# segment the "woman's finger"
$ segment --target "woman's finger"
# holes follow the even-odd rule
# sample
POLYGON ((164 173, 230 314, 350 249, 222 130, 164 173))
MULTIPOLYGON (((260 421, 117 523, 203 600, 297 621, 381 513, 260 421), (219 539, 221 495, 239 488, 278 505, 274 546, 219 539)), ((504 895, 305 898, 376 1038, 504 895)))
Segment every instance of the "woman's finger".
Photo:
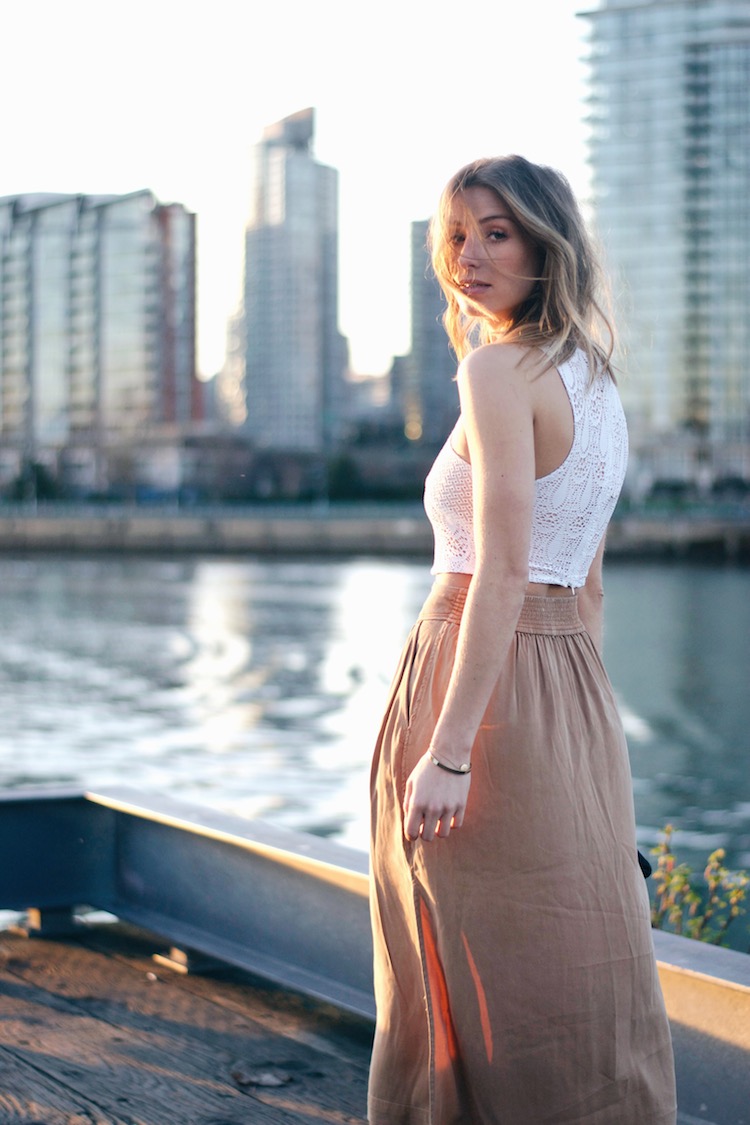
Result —
POLYGON ((422 839, 426 842, 430 843, 434 839, 437 826, 437 823, 431 817, 429 820, 425 818, 422 824, 422 839))
POLYGON ((406 809, 405 834, 409 840, 415 840, 419 835, 426 842, 431 842, 437 837, 443 839, 449 836, 452 827, 457 827, 456 815, 452 816, 449 812, 444 812, 438 815, 428 810, 423 811, 415 807, 406 809))
POLYGON ((414 842, 424 830, 423 825, 423 812, 415 807, 410 796, 405 800, 404 817, 404 832, 407 839, 414 842))

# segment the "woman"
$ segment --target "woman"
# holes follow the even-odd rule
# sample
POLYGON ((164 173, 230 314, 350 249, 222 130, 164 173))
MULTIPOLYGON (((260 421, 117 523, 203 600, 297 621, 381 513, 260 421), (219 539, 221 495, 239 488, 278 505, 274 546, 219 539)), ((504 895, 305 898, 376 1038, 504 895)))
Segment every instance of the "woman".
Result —
POLYGON ((428 476, 424 500, 435 532, 435 584, 402 655, 376 749, 372 782, 372 905, 378 1021, 371 1069, 369 1111, 371 1125, 665 1125, 676 1120, 670 1036, 653 957, 647 893, 637 860, 628 755, 610 684, 601 663, 602 605, 601 567, 605 531, 626 472, 627 434, 607 352, 597 341, 596 267, 578 208, 563 176, 514 156, 469 164, 449 182, 430 230, 434 269, 447 298, 446 327, 459 359, 460 418, 428 476))

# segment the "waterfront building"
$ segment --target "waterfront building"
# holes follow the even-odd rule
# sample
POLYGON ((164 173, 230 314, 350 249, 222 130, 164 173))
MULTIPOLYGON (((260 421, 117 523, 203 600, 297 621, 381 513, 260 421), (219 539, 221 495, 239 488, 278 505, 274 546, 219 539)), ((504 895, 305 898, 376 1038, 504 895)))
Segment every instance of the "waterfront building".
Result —
POLYGON ((245 247, 244 307, 241 327, 235 326, 234 334, 244 345, 244 370, 239 370, 234 355, 222 397, 232 405, 235 417, 244 415, 244 426, 258 448, 306 454, 324 454, 340 442, 349 348, 338 330, 338 172, 317 162, 313 157, 314 111, 308 108, 267 127, 253 151, 253 178, 245 247))
POLYGON ((222 367, 215 380, 216 388, 217 417, 229 428, 243 427, 247 419, 247 406, 245 388, 245 318, 241 302, 239 306, 227 319, 224 361, 222 367))
MULTIPOLYGON (((24 194, 0 199, 0 433, 2 437, 0 484, 7 485, 40 465, 54 480, 83 491, 105 490, 115 483, 134 444, 147 438, 155 450, 158 431, 174 431, 199 416, 200 398, 195 359, 195 216, 178 204, 160 205, 149 190, 123 195, 24 194)), ((154 452, 157 466, 164 452, 154 452)))
POLYGON ((603 0, 597 9, 582 13, 590 27, 590 143, 596 221, 614 284, 615 311, 622 336, 622 392, 630 421, 635 474, 642 490, 659 480, 677 480, 707 486, 723 477, 750 477, 750 7, 750 0, 603 0))
POLYGON ((433 274, 427 247, 429 221, 415 221, 411 226, 410 288, 411 292, 411 350, 404 359, 401 371, 401 387, 406 437, 432 445, 441 445, 456 422, 459 408, 455 378, 457 363, 442 324, 445 301, 438 283, 433 274))

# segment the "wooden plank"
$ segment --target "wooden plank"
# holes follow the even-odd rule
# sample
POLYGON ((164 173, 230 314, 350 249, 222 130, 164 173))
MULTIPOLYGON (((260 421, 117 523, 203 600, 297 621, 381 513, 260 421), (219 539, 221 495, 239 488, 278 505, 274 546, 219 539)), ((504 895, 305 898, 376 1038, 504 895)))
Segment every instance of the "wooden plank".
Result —
MULTIPOLYGON (((328 1114, 322 1120, 347 1124, 364 1122, 372 1029, 369 1023, 315 1003, 306 998, 252 979, 248 974, 229 968, 221 975, 177 975, 154 966, 150 955, 164 946, 159 939, 145 936, 135 937, 128 926, 95 928, 87 939, 86 945, 122 961, 143 975, 156 973, 159 980, 170 982, 169 1001, 173 1012, 175 989, 184 995, 181 1000, 193 1014, 193 1028, 201 1021, 199 1003, 207 1002, 225 1009, 224 1017, 212 1011, 208 1018, 214 1030, 226 1020, 230 1029, 243 1028, 245 1036, 251 1026, 279 1043, 286 1042, 287 1071, 294 1074, 303 1064, 320 1082, 308 1083, 307 1092, 298 1086, 305 1074, 298 1074, 293 1085, 278 1091, 255 1089, 254 1097, 271 1105, 289 1104, 302 1106, 302 1095, 313 1112, 328 1114), (311 1049, 315 1053, 291 1051, 291 1041, 311 1049), (300 1094, 299 1104, 293 1100, 300 1094)), ((245 1064, 255 1068, 263 1061, 240 1039, 238 1049, 245 1064)))
POLYGON ((121 1118, 103 1114, 83 1093, 74 1092, 61 1086, 30 1063, 16 1056, 22 1054, 26 1042, 22 1040, 16 1053, 0 1047, 0 1121, 5 1125, 128 1125, 121 1118))
MULTIPOLYGON (((258 979, 248 973, 227 968, 222 973, 190 974, 175 978, 175 986, 246 1016, 251 1012, 253 1021, 260 1024, 270 1032, 311 1045, 324 1054, 338 1058, 359 1071, 362 1082, 366 1084, 374 1026, 370 1021, 356 1017, 258 979), (224 986, 229 979, 233 983, 231 988, 224 986)), ((165 943, 157 937, 147 936, 127 926, 118 925, 94 928, 86 939, 87 947, 99 950, 114 959, 121 959, 144 974, 155 971, 163 977, 168 976, 153 964, 152 953, 161 951, 165 943)))
MULTIPOLYGON (((365 1045, 347 1061, 342 1043, 324 1051, 322 1028, 302 1018, 271 1014, 271 1001, 263 1000, 258 1019, 251 1005, 252 989, 229 980, 205 982, 156 969, 146 956, 148 946, 121 935, 110 941, 117 948, 96 950, 77 943, 22 940, 0 934, 0 990, 4 1019, 0 1021, 0 1050, 41 1076, 44 1084, 61 1090, 60 1112, 74 1113, 76 1095, 80 1090, 106 1121, 143 1125, 227 1125, 240 1122, 357 1125, 365 1121, 365 1045), (238 1084, 243 1078, 272 1073, 290 1080, 277 1087, 238 1084)), ((30 1122, 29 1112, 37 1091, 32 1086, 20 1121, 30 1122)))
MULTIPOLYGON (((218 1096, 233 1094, 224 1083, 215 1083, 212 1087, 190 1072, 180 1071, 178 1059, 160 1040, 159 1032, 125 1035, 99 1020, 89 1018, 73 1005, 58 1001, 52 1004, 50 994, 27 985, 15 988, 6 979, 2 984, 3 1017, 0 1034, 5 1051, 43 1076, 46 1084, 54 1081, 63 1097, 67 1091, 67 1104, 72 1110, 81 1093, 100 1110, 106 1121, 121 1116, 131 1125, 175 1125, 179 1122, 204 1120, 216 1111, 218 1096)), ((36 1085, 29 1089, 29 1102, 37 1100, 36 1085)), ((229 1114, 228 1119, 240 1122, 241 1116, 229 1114)), ((242 1094, 235 1093, 235 1100, 242 1100, 242 1094)))

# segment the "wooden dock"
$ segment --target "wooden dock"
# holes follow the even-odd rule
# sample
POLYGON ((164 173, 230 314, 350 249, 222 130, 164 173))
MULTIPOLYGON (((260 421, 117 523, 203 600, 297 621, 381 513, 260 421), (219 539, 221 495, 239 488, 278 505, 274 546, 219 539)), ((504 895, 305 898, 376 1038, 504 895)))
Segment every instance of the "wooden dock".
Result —
MULTIPOLYGON (((21 789, 0 794, 0 909, 24 914, 31 939, 0 931, 0 1125, 345 1125, 364 1124, 366 1081, 374 1012, 366 855, 330 841, 122 787, 108 792, 21 789), (170 952, 171 969, 153 959, 170 952), (190 976, 176 972, 173 965, 190 966, 190 976), (205 975, 206 961, 223 969, 205 975), (120 922, 100 924, 103 914, 120 922)), ((750 1125, 750 956, 655 930, 654 945, 675 1047, 679 1100, 678 1125, 750 1125)))
POLYGON ((68 940, 29 939, 7 931, 0 932, 0 1125, 307 1125, 364 1123, 371 1028, 368 1023, 264 984, 235 968, 205 975, 184 975, 156 964, 152 955, 164 950, 164 941, 121 924, 85 926, 82 933, 68 940))

